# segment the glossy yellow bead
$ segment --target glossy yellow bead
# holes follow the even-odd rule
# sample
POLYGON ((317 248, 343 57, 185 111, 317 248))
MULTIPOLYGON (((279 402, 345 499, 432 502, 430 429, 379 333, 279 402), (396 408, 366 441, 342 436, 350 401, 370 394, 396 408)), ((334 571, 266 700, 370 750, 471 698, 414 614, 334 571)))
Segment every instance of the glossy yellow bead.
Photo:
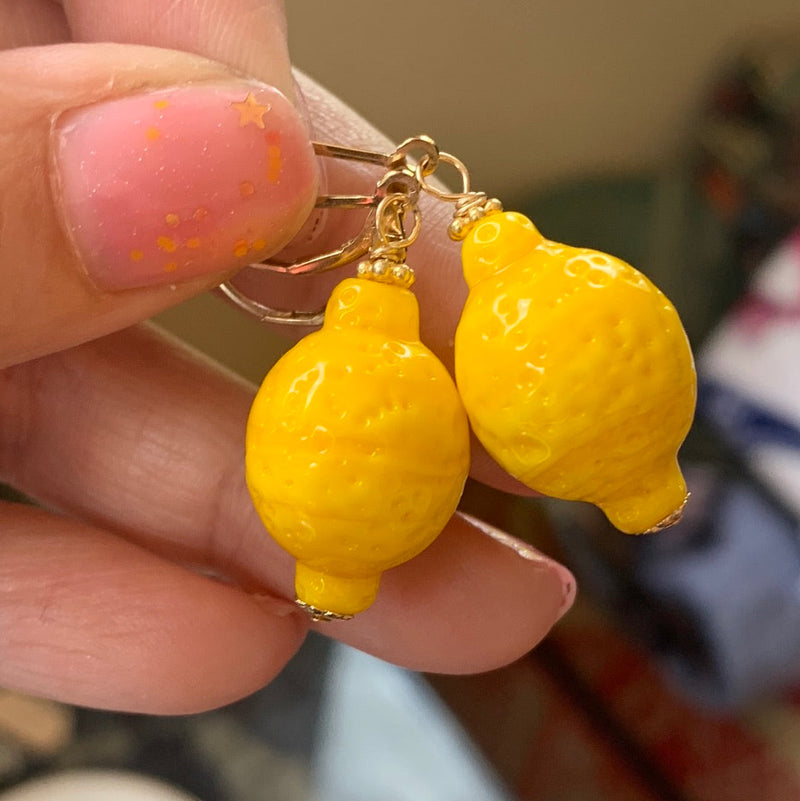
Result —
POLYGON ((469 423, 452 379, 440 361, 419 340, 418 306, 415 296, 405 288, 363 279, 347 279, 336 287, 328 303, 323 328, 300 341, 269 372, 254 402, 247 427, 247 481, 258 512, 272 536, 297 559, 296 590, 299 600, 317 609, 347 616, 362 611, 373 602, 382 572, 415 556, 435 539, 457 507, 469 466, 469 423))
POLYGON ((687 490, 677 463, 677 452, 692 422, 696 393, 696 378, 690 346, 673 305, 646 277, 624 262, 599 252, 546 241, 527 218, 517 213, 498 213, 488 216, 471 230, 463 244, 463 268, 470 292, 456 335, 456 379, 475 433, 493 457, 511 474, 544 495, 596 503, 619 530, 634 534, 651 529, 682 508, 687 490))

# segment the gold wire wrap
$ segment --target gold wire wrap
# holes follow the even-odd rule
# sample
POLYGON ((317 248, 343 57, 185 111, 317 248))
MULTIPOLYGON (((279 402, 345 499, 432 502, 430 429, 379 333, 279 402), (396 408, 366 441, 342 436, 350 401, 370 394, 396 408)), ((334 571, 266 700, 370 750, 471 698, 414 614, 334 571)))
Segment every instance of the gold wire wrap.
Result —
POLYGON ((405 262, 406 251, 418 237, 421 229, 421 216, 416 205, 406 193, 394 193, 383 198, 376 211, 375 233, 368 259, 359 264, 357 273, 360 277, 384 283, 396 284, 408 288, 413 284, 415 277, 413 270, 405 262), (409 215, 414 216, 411 232, 405 233, 405 218, 409 215))
POLYGON ((471 191, 468 170, 461 160, 449 153, 440 152, 435 163, 430 162, 426 157, 417 164, 415 174, 422 190, 439 199, 455 204, 454 215, 448 229, 448 235, 455 241, 463 240, 472 226, 487 214, 504 210, 501 202, 495 198, 489 198, 486 193, 471 191), (449 192, 440 189, 427 180, 428 176, 433 175, 440 163, 452 165, 460 176, 462 187, 460 192, 449 192))
POLYGON ((309 604, 304 603, 298 599, 294 601, 297 606, 308 614, 312 621, 317 622, 326 622, 346 620, 351 620, 354 616, 349 614, 342 614, 320 609, 309 604))

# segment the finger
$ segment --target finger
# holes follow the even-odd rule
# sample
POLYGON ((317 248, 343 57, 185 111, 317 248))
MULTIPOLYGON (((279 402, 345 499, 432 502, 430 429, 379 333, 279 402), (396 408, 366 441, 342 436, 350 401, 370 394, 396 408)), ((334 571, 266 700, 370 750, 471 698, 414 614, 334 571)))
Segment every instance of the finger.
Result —
MULTIPOLYGON (((250 503, 243 477, 244 428, 253 389, 219 372, 149 331, 137 330, 122 333, 6 371, 0 401, 0 477, 55 506, 120 532, 152 549, 211 565, 251 589, 268 591, 285 598, 293 597, 293 562, 265 532, 250 503)), ((418 669, 453 672, 486 669, 515 658, 534 645, 570 601, 572 579, 565 569, 542 557, 518 552, 466 520, 454 520, 434 546, 404 567, 387 573, 377 606, 330 633, 366 650, 418 669)))
POLYGON ((109 3, 105 0, 65 0, 64 5, 75 41, 92 42, 110 41, 154 46, 199 54, 230 66, 244 74, 272 83, 288 97, 293 97, 294 85, 290 75, 285 16, 282 3, 277 0, 206 0, 200 4, 193 0, 140 0, 135 3, 109 3))
POLYGON ((570 572, 539 552, 473 518, 458 513, 432 545, 412 561, 386 573, 375 605, 352 621, 316 624, 317 629, 353 646, 414 670, 443 673, 473 673, 491 670, 514 661, 538 644, 574 601, 576 585, 570 572))
POLYGON ((51 0, 26 0, 25 4, 17 0, 0 0, 0 50, 38 45, 53 44, 69 40, 69 29, 62 8, 51 0))
POLYGON ((138 712, 170 714, 194 712, 228 703, 256 690, 274 677, 301 644, 307 626, 288 603, 251 598, 240 590, 190 572, 103 531, 27 507, 0 504, 0 649, 0 685, 76 704, 138 712))
POLYGON ((317 171, 304 124, 292 105, 271 86, 242 79, 222 65, 177 52, 117 45, 65 45, 0 52, 0 102, 9 112, 0 117, 0 218, 3 222, 0 255, 0 366, 55 350, 130 324, 223 280, 234 269, 284 245, 305 220, 316 196, 317 171))

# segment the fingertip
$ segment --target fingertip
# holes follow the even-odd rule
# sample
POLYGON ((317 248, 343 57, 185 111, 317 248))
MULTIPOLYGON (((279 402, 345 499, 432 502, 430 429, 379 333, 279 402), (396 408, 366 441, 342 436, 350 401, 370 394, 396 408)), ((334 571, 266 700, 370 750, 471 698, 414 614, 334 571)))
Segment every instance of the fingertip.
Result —
POLYGON ((0 261, 0 276, 12 290, 0 296, 0 313, 8 333, 0 344, 0 364, 12 364, 72 346, 132 324, 220 283, 236 271, 281 249, 305 222, 317 196, 318 167, 304 122, 294 107, 274 85, 236 76, 225 66, 184 53, 127 45, 56 45, 0 54, 0 69, 9 113, 0 122, 5 147, 0 158, 0 193, 5 199, 0 261), (57 313, 43 298, 47 295, 59 298, 57 313))
POLYGON ((331 624, 321 631, 379 657, 414 670, 439 673, 474 673, 495 669, 516 660, 537 645, 571 605, 575 594, 575 580, 567 569, 532 548, 497 531, 490 532, 472 518, 456 516, 433 545, 413 561, 386 573, 375 606, 350 621, 331 624))

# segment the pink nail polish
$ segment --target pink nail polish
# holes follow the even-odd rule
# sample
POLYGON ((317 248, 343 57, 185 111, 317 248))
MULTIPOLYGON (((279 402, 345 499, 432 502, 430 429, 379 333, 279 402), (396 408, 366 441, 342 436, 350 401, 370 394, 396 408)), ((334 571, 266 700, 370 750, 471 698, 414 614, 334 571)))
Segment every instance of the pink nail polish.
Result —
POLYGON ((465 512, 459 510, 455 514, 474 528, 486 535, 499 544, 510 549, 523 559, 544 566, 558 577, 562 593, 562 602, 557 613, 556 619, 560 619, 572 606, 575 600, 577 592, 576 580, 568 568, 539 551, 529 544, 465 512))
POLYGON ((261 260, 281 249, 295 234, 311 210, 316 195, 317 166, 305 127, 295 108, 276 89, 259 83, 243 82, 230 85, 198 84, 130 96, 71 111, 59 117, 54 132, 55 172, 66 228, 90 278, 102 289, 113 290, 178 282, 189 278, 224 271, 261 260))

